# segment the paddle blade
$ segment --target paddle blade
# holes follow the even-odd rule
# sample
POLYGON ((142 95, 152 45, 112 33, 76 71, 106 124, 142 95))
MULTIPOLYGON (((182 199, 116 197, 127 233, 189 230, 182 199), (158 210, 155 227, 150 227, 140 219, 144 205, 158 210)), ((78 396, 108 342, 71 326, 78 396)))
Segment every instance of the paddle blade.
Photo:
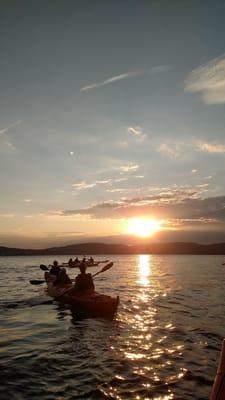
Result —
POLYGON ((112 267, 113 266, 113 262, 111 262, 109 263, 102 268, 103 269, 99 271, 93 275, 92 276, 94 277, 101 273, 105 272, 106 271, 112 267))
POLYGON ((103 267, 103 269, 99 272, 104 272, 111 268, 113 266, 113 262, 111 262, 109 263, 103 267))
POLYGON ((40 265, 40 269, 42 269, 44 271, 48 271, 49 270, 47 266, 42 264, 40 265))
POLYGON ((46 282, 44 281, 46 280, 42 280, 34 279, 35 280, 30 280, 30 284, 35 285, 39 285, 46 282))

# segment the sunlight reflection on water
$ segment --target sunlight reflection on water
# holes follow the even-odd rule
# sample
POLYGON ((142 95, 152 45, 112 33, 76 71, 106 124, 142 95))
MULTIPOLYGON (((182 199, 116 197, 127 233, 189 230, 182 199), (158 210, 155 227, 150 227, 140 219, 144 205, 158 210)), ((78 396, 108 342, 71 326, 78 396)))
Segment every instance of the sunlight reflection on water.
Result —
POLYGON ((38 263, 51 264, 51 258, 2 258, 0 271, 1 295, 0 299, 2 336, 0 342, 3 365, 2 376, 2 400, 17 400, 17 390, 22 391, 21 398, 28 400, 39 397, 43 400, 63 398, 65 400, 87 398, 95 400, 112 399, 168 400, 177 399, 187 400, 208 398, 215 372, 220 345, 225 329, 224 317, 225 311, 224 291, 225 283, 225 274, 219 265, 223 261, 219 259, 204 257, 177 257, 141 255, 137 256, 113 256, 114 267, 96 280, 96 288, 100 292, 121 296, 118 314, 114 321, 91 320, 81 321, 73 321, 69 308, 49 299, 43 286, 31 286, 28 279, 42 278, 38 263), (201 271, 204 266, 204 277, 201 271))
POLYGON ((151 255, 139 255, 138 258, 139 276, 139 283, 143 285, 144 286, 148 286, 150 283, 150 275, 152 274, 151 263, 151 255))

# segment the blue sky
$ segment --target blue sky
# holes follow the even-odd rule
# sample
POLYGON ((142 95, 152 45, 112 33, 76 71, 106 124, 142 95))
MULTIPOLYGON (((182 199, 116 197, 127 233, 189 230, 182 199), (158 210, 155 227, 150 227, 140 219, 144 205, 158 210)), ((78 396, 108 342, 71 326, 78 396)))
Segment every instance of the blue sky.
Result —
POLYGON ((0 175, 1 190, 0 213, 0 244, 29 245, 35 246, 51 243, 70 243, 82 237, 93 237, 122 233, 125 219, 136 216, 165 219, 165 227, 184 232, 199 231, 199 242, 203 237, 200 233, 211 232, 212 242, 215 233, 224 232, 225 204, 224 181, 225 146, 225 63, 224 28, 225 4, 221 1, 59 1, 38 1, 2 2, 0 6, 0 44, 1 52, 0 75, 0 175))

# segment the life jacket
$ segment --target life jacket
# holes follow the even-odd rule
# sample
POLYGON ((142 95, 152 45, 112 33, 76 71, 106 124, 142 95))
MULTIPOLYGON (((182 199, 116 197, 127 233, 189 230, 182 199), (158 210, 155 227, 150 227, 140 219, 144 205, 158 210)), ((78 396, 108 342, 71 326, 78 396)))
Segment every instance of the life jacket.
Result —
POLYGON ((90 273, 86 274, 80 274, 76 277, 75 282, 75 289, 78 291, 86 290, 90 289, 94 289, 94 285, 92 277, 90 273))
POLYGON ((57 276, 59 275, 60 271, 61 270, 59 266, 58 265, 56 266, 52 266, 50 272, 50 274, 57 276))

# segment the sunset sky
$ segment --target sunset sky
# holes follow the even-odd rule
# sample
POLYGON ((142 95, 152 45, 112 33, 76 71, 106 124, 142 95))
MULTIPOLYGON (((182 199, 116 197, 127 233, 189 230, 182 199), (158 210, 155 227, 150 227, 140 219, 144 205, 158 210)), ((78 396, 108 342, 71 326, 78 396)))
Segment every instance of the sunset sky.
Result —
POLYGON ((63 243, 70 244, 82 239, 133 233, 130 223, 130 218, 143 219, 159 225, 150 232, 152 240, 183 240, 205 242, 213 242, 225 240, 225 19, 225 3, 221 1, 180 0, 118 1, 74 1, 62 0, 25 1, 1 1, 0 10, 0 172, 1 195, 0 200, 0 245, 33 247, 63 243))

